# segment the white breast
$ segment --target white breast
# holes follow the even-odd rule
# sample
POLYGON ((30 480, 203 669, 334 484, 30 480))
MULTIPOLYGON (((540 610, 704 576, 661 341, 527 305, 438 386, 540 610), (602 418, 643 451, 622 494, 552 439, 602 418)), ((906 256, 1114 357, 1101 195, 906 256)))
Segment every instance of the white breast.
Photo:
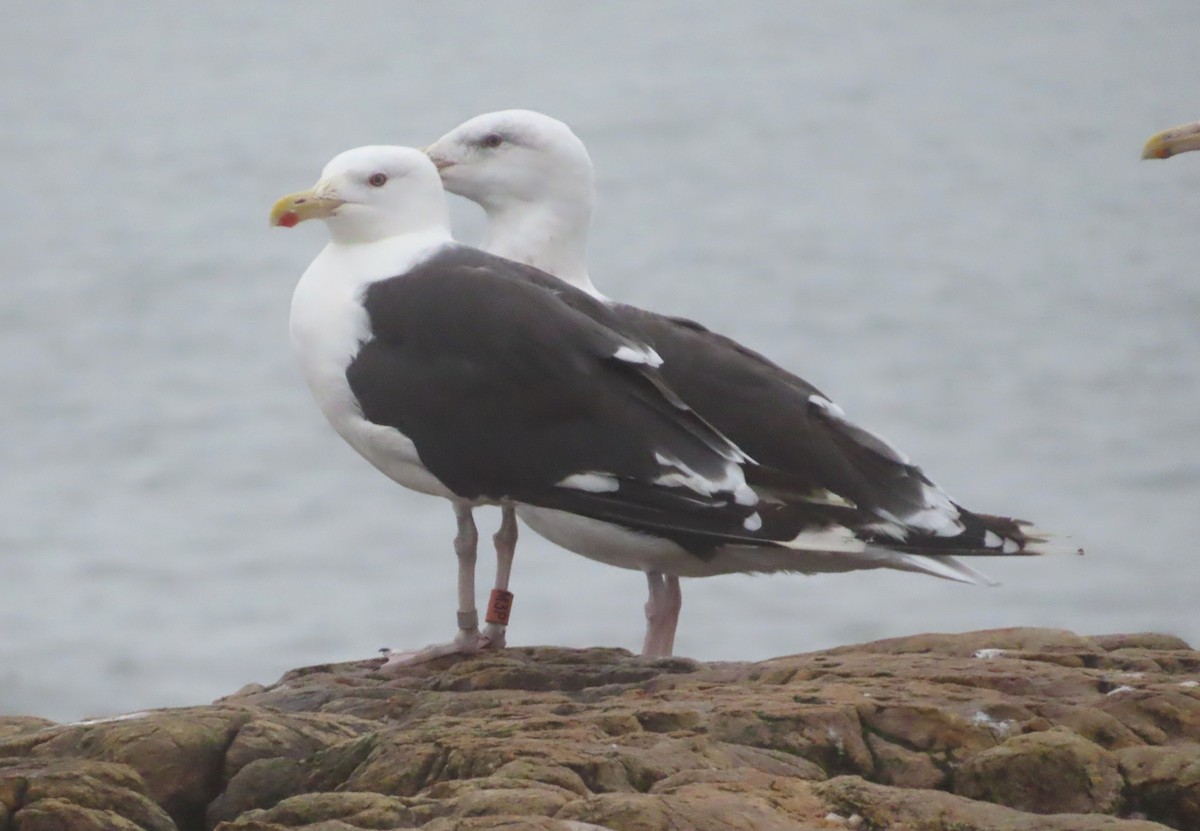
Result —
POLYGON ((344 246, 329 244, 306 270, 294 292, 289 326, 292 343, 307 384, 330 425, 358 452, 391 479, 404 486, 425 493, 450 498, 454 495, 422 465, 413 442, 398 430, 369 422, 364 418, 346 377, 346 369, 362 345, 371 338, 368 315, 362 305, 363 292, 372 281, 405 272, 414 262, 431 254, 427 242, 407 240, 402 248, 392 239, 369 245, 344 246))

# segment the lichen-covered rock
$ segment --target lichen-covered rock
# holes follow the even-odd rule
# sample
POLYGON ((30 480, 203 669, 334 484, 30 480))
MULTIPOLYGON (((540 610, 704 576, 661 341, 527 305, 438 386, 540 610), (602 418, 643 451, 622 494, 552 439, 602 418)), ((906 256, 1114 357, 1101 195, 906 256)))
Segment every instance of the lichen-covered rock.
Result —
POLYGON ((303 759, 318 751, 377 729, 377 723, 352 716, 302 713, 286 714, 267 712, 258 712, 238 729, 224 756, 225 766, 222 777, 227 780, 233 777, 247 764, 255 760, 280 758, 303 759))
POLYGON ((866 738, 870 750, 875 760, 875 777, 879 783, 901 787, 928 789, 943 787, 947 780, 947 774, 928 754, 909 749, 891 742, 876 734, 868 734, 866 738))
POLYGON ((517 816, 456 817, 435 820, 421 827, 426 831, 616 831, 606 827, 582 822, 535 817, 517 816))
POLYGON ((1147 682, 1153 674, 1139 673, 1104 682, 1101 687, 1105 690, 1105 699, 1096 707, 1116 718, 1147 744, 1200 743, 1200 696, 1197 689, 1177 686, 1167 687, 1147 682))
POLYGON ((725 831, 732 828, 741 831, 788 831, 808 827, 832 827, 820 821, 829 812, 823 802, 813 794, 810 782, 783 777, 774 777, 755 771, 741 771, 716 779, 687 783, 653 794, 604 794, 570 803, 557 814, 557 818, 582 821, 621 831, 725 831))
POLYGON ((939 791, 892 788, 867 782, 858 777, 845 776, 814 785, 814 791, 844 816, 856 814, 863 818, 867 828, 890 829, 909 831, 1165 831, 1165 826, 1150 821, 1130 820, 1095 814, 1038 815, 939 791))
POLYGON ((413 811, 401 800, 380 794, 356 792, 344 793, 322 793, 318 792, 295 796, 284 800, 269 809, 258 809, 249 811, 235 821, 222 823, 215 827, 224 831, 265 831, 269 829, 307 829, 332 831, 336 828, 353 829, 391 829, 416 827, 413 811))
POLYGON ((58 726, 55 722, 42 718, 22 716, 0 716, 0 740, 33 734, 50 727, 58 726))
POLYGON ((1189 645, 1182 639, 1173 635, 1158 633, 1127 633, 1091 636, 1087 639, 1109 652, 1126 649, 1133 649, 1150 650, 1158 652, 1191 652, 1189 645))
POLYGON ((144 779, 148 795, 166 810, 180 826, 189 826, 204 816, 205 808, 220 790, 225 753, 238 729, 252 717, 250 711, 240 708, 210 707, 155 711, 130 717, 81 723, 47 731, 30 752, 31 757, 42 759, 66 757, 126 763, 144 779))
POLYGON ((10 759, 0 759, 0 830, 12 826, 23 831, 34 829, 70 829, 74 831, 102 831, 106 829, 128 829, 132 831, 176 831, 176 825, 165 811, 146 795, 146 785, 134 770, 122 764, 79 760, 10 759))
POLYGON ((986 715, 982 706, 969 716, 942 705, 909 702, 862 705, 862 720, 873 734, 903 747, 907 747, 926 755, 937 763, 957 761, 994 746, 997 741, 995 725, 1003 722, 986 715))
POLYGON ((1200 746, 1182 746, 1155 747, 1149 746, 1126 748, 1116 754, 1126 782, 1126 792, 1130 810, 1135 810, 1154 820, 1179 829, 1200 829, 1200 746))
POLYGON ((207 826, 214 826, 223 821, 232 820, 252 810, 269 808, 292 796, 308 791, 308 777, 304 766, 300 761, 289 758, 271 758, 252 761, 245 765, 227 782, 225 787, 209 805, 206 811, 207 826))
POLYGON ((978 753, 959 768, 954 779, 954 791, 960 795, 1002 804, 1034 813, 1114 813, 1120 808, 1122 781, 1116 757, 1090 741, 1062 728, 1012 737, 997 747, 978 753))
POLYGON ((1128 831, 1198 828, 1196 751, 1200 744, 1200 655, 1172 637, 1147 634, 1087 638, 1058 630, 1011 629, 955 635, 921 635, 760 662, 703 664, 683 659, 650 660, 609 649, 528 648, 445 658, 383 675, 377 660, 295 669, 274 685, 252 685, 213 704, 61 726, 34 719, 0 718, 0 831, 98 828, 195 831, 318 831, 418 827, 436 831, 507 829, 594 831, 895 828, 910 831, 1070 829, 1128 831))

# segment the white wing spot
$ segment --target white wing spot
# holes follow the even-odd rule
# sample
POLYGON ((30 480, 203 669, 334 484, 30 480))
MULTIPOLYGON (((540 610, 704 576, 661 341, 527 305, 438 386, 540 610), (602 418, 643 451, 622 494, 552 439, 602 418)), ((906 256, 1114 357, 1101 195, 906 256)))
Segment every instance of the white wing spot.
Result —
POLYGON ((701 475, 680 459, 655 452, 656 463, 672 470, 661 475, 652 480, 653 484, 668 487, 684 487, 705 496, 712 496, 718 493, 732 493, 735 501, 738 505, 752 506, 758 503, 758 496, 746 483, 741 468, 736 464, 730 463, 725 466, 724 476, 720 480, 701 475))
POLYGON ((787 548, 800 551, 854 553, 864 552, 866 545, 856 537, 853 531, 843 526, 830 526, 825 528, 803 531, 791 540, 783 544, 787 548))
POLYGON ((985 532, 984 539, 984 545, 987 547, 992 548, 1001 547, 1003 540, 999 537, 1000 536, 989 530, 985 532))
POLYGON ((754 512, 747 517, 743 522, 743 526, 747 531, 756 532, 762 528, 763 523, 761 517, 758 512, 754 512))
POLYGON ((810 403, 826 412, 830 416, 839 420, 846 420, 844 410, 838 405, 823 396, 816 394, 811 394, 808 399, 810 403))
POLYGON ((871 523, 862 526, 862 530, 869 533, 882 535, 897 541, 905 541, 908 536, 908 530, 902 525, 895 521, 884 521, 871 523))
POLYGON ((1002 549, 1003 553, 1008 554, 1013 554, 1020 551, 1020 545, 1014 540, 1010 538, 1005 538, 1002 549))
POLYGON ((613 475, 600 472, 583 472, 569 475, 556 483, 556 487, 560 487, 595 493, 605 493, 619 490, 619 482, 613 475))
POLYGON ((662 365, 663 361, 656 351, 649 347, 637 348, 622 344, 613 355, 615 359, 632 364, 647 365, 652 368, 656 368, 662 365))
POLYGON ((965 527, 959 518, 960 514, 947 495, 935 486, 923 485, 922 492, 926 508, 902 519, 910 526, 943 537, 954 536, 962 532, 965 527))
MULTIPOLYGON (((757 504, 759 500, 757 493, 751 487, 745 483, 743 479, 736 487, 734 491, 734 500, 737 504, 745 506, 752 506, 757 504)), ((741 472, 740 468, 733 468, 738 471, 740 477, 741 472)))

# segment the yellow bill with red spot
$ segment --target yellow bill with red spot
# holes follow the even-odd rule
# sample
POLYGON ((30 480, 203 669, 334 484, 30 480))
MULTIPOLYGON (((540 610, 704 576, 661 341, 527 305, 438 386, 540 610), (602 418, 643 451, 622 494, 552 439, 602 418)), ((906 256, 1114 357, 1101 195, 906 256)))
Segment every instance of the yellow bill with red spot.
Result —
POLYGON ((286 195, 276 201, 272 207, 269 220, 272 227, 293 227, 301 222, 311 219, 325 218, 333 215, 336 209, 343 204, 344 200, 319 195, 314 188, 286 195))
POLYGON ((1200 150, 1200 122, 1195 122, 1168 129, 1152 136, 1146 143, 1143 150, 1142 159, 1166 159, 1178 154, 1191 151, 1200 150))

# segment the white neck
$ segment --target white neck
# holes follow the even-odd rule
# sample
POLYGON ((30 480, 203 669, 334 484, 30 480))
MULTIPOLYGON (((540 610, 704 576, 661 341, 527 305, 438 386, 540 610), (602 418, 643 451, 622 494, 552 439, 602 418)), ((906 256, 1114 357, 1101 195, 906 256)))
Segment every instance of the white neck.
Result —
POLYGON ((592 209, 590 204, 576 199, 561 202, 543 201, 534 203, 513 201, 505 204, 484 206, 489 223, 481 247, 487 252, 535 267, 553 275, 596 297, 603 299, 588 275, 586 261, 587 240, 590 227, 592 209))
POLYGON ((337 373, 358 349, 363 339, 370 336, 361 304, 365 288, 375 282, 400 275, 431 256, 443 246, 450 243, 450 235, 445 229, 399 235, 371 243, 346 244, 331 240, 303 273, 293 295, 290 322, 292 340, 312 384, 312 373, 332 367, 337 373))
POLYGON ((429 231, 398 235, 371 243, 351 243, 329 242, 304 273, 293 294, 290 318, 291 339, 306 378, 325 414, 341 433, 343 426, 338 415, 351 411, 345 381, 345 368, 364 342, 370 339, 370 325, 362 304, 364 291, 370 283, 400 275, 451 242, 446 228, 429 231))
POLYGON ((324 219, 333 243, 346 247, 357 245, 369 246, 403 238, 416 238, 442 231, 448 236, 450 224, 448 208, 439 180, 435 179, 429 184, 426 192, 393 204, 384 212, 350 202, 342 205, 334 215, 324 219))
POLYGON ((316 270, 325 279, 336 279, 360 286, 398 275, 430 256, 444 245, 452 242, 451 234, 446 227, 435 227, 424 230, 396 235, 370 242, 346 243, 333 239, 318 256, 310 268, 320 265, 316 270), (331 278, 328 274, 337 275, 331 278))

